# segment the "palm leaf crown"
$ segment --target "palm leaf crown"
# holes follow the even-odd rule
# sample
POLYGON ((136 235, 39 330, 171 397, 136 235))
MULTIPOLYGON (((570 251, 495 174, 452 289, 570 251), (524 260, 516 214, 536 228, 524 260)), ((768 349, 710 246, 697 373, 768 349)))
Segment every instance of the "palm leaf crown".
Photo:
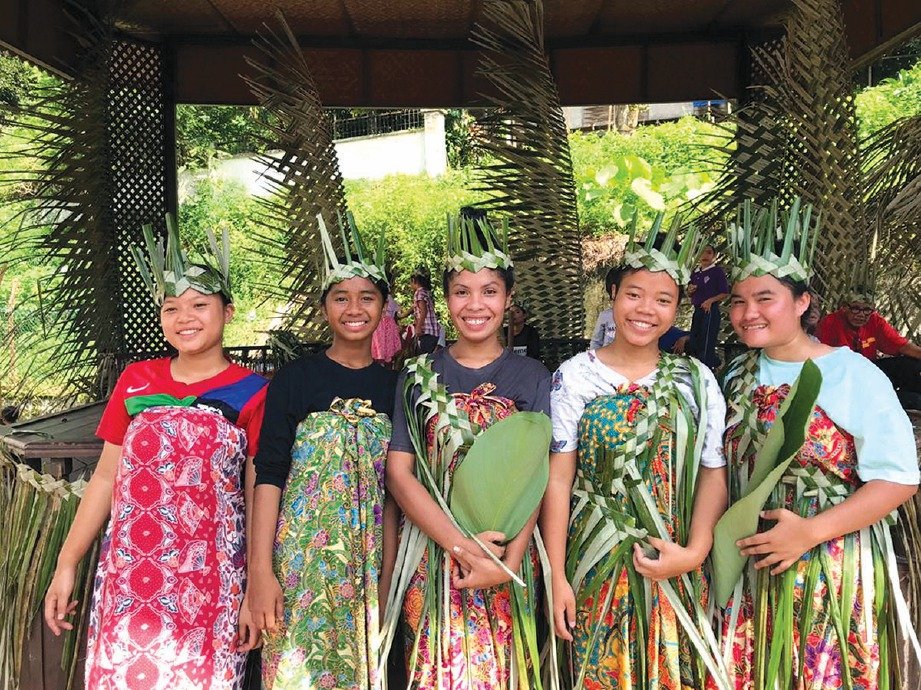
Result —
POLYGON ((178 297, 190 288, 206 295, 221 293, 231 302, 232 298, 230 282, 230 258, 229 237, 226 227, 222 232, 220 245, 212 229, 206 229, 209 245, 209 255, 202 253, 198 261, 192 263, 181 245, 178 226, 174 214, 165 215, 167 231, 165 250, 162 239, 155 239, 151 224, 142 226, 146 251, 137 245, 131 245, 131 252, 144 282, 157 304, 162 304, 166 297, 178 297))
POLYGON ((322 286, 323 290, 336 283, 354 277, 363 277, 375 282, 388 283, 385 268, 385 234, 381 233, 373 253, 366 247, 356 226, 351 211, 337 215, 345 262, 341 262, 335 251, 328 229, 321 214, 316 215, 325 257, 326 273, 322 286))
POLYGON ((820 214, 814 214, 812 204, 803 204, 800 197, 796 196, 788 209, 781 209, 776 198, 768 207, 758 207, 748 198, 737 210, 735 221, 728 224, 727 231, 731 257, 731 277, 734 282, 754 276, 772 275, 778 278, 789 278, 796 281, 808 283, 813 267, 813 259, 819 230, 821 223, 820 214))
POLYGON ((681 287, 689 282, 692 269, 702 249, 702 238, 696 226, 692 224, 687 226, 683 242, 678 242, 678 233, 685 225, 682 216, 675 214, 665 235, 660 234, 664 223, 664 213, 659 212, 656 216, 642 244, 637 238, 638 224, 638 215, 634 214, 628 232, 629 236, 624 258, 625 264, 636 269, 644 269, 654 272, 665 272, 681 287))
POLYGON ((493 269, 507 269, 513 267, 508 245, 509 225, 506 219, 497 227, 483 217, 471 217, 463 215, 447 217, 447 255, 446 267, 449 272, 467 270, 474 273, 486 268, 493 269))

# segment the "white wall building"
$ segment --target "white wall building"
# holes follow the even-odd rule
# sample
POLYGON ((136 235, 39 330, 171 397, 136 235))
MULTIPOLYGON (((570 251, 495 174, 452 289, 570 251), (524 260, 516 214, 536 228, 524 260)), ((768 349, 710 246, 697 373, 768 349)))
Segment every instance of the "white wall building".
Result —
MULTIPOLYGON (((440 176, 448 169, 445 136, 445 119, 442 111, 428 110, 422 113, 423 127, 414 129, 341 139, 334 142, 341 173, 344 179, 379 179, 392 174, 440 176)), ((184 198, 196 181, 207 174, 241 183, 250 195, 266 196, 270 188, 266 178, 266 170, 254 156, 240 156, 221 161, 210 171, 185 171, 180 175, 179 186, 180 199, 184 198)))

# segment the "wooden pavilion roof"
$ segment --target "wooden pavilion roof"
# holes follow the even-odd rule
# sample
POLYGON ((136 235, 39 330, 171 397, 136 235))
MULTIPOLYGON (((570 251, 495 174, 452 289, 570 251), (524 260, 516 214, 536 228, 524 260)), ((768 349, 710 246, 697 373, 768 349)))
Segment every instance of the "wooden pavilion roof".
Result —
MULTIPOLYGON (((274 10, 281 9, 312 61, 323 101, 330 106, 450 106, 474 103, 478 89, 475 76, 476 59, 467 38, 478 17, 482 0, 127 0, 117 5, 117 26, 129 36, 170 45, 177 102, 251 104, 252 98, 239 76, 247 70, 245 55, 252 51, 251 40, 266 22, 274 25, 274 10)), ((740 96, 746 84, 747 43, 780 32, 781 20, 793 0, 544 0, 546 41, 563 104, 604 104, 622 102, 660 102, 740 96)), ((63 0, 0 0, 0 42, 42 63, 67 72, 68 43, 61 19, 63 0)), ((851 51, 856 62, 867 60, 907 36, 921 32, 921 0, 842 0, 851 51)))

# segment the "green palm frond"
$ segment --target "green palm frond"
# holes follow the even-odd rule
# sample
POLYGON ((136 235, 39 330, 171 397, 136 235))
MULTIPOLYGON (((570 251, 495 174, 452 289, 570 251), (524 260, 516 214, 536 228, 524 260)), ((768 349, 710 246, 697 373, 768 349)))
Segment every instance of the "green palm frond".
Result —
POLYGON ((260 58, 247 60, 254 73, 243 78, 269 116, 268 132, 265 136, 266 148, 274 153, 262 156, 259 161, 266 166, 266 179, 275 194, 262 201, 263 216, 257 221, 264 229, 261 246, 281 269, 282 279, 279 284, 262 286, 273 297, 289 302, 285 325, 309 340, 316 340, 326 327, 319 317, 318 299, 324 274, 324 261, 317 216, 329 219, 344 217, 347 211, 344 187, 333 142, 331 124, 323 108, 309 64, 294 35, 279 12, 280 34, 267 27, 254 43, 261 53, 260 58))
MULTIPOLYGON (((36 98, 13 115, 9 127, 17 136, 19 145, 6 155, 19 164, 30 160, 34 167, 8 170, 0 176, 0 187, 18 186, 29 191, 0 242, 0 268, 36 255, 44 257, 48 272, 40 282, 42 303, 17 305, 17 309, 32 310, 45 326, 17 343, 20 352, 37 353, 20 381, 20 394, 28 395, 29 387, 58 373, 64 376, 67 393, 96 396, 96 370, 100 354, 117 350, 121 335, 120 286, 127 272, 133 271, 127 251, 121 258, 111 232, 112 218, 108 202, 112 194, 107 128, 110 86, 108 65, 114 30, 109 22, 98 20, 84 12, 75 17, 80 23, 74 33, 82 49, 76 77, 69 80, 49 80, 37 89, 36 98), (50 346, 44 343, 49 333, 55 337, 50 346)), ((5 359, 0 368, 0 378, 11 381, 14 362, 5 359)), ((70 9, 79 11, 81 6, 73 2, 70 9)), ((18 338, 14 331, 6 339, 18 338)))
POLYGON ((695 200, 696 209, 709 209, 701 223, 709 228, 718 228, 721 220, 734 215, 736 207, 747 197, 760 206, 767 206, 773 198, 780 199, 782 206, 789 206, 797 195, 822 212, 823 228, 819 237, 814 285, 831 304, 844 296, 851 278, 851 265, 867 253, 869 237, 866 229, 861 167, 849 56, 845 42, 843 21, 837 0, 795 0, 785 20, 786 36, 752 48, 753 86, 750 90, 752 101, 733 116, 729 125, 735 127, 735 138, 714 144, 730 160, 726 173, 711 192, 695 200))
POLYGON ((543 331, 553 337, 578 337, 583 333, 584 311, 583 307, 580 233, 567 129, 544 46, 542 5, 540 0, 488 0, 483 4, 481 21, 473 28, 472 40, 481 50, 478 72, 491 86, 483 97, 491 108, 480 123, 483 128, 482 148, 492 162, 486 165, 476 187, 492 196, 483 206, 494 213, 508 215, 510 226, 510 246, 516 270, 516 281, 533 302, 535 318, 543 331))
POLYGON ((899 120, 873 134, 861 143, 866 164, 866 195, 873 239, 870 265, 879 306, 896 326, 910 333, 921 327, 921 115, 899 120))

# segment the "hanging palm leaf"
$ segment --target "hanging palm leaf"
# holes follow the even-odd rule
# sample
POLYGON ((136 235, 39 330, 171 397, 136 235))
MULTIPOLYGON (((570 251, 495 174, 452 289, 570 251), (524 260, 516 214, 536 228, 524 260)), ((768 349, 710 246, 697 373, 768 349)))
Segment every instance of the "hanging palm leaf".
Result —
POLYGON ((863 197, 860 193, 862 179, 852 81, 840 5, 836 0, 794 0, 792 9, 785 18, 785 37, 752 48, 753 73, 752 102, 738 112, 728 125, 736 130, 734 139, 716 145, 731 158, 727 173, 712 192, 694 201, 696 209, 710 209, 704 225, 717 228, 721 219, 729 216, 745 197, 763 205, 773 197, 788 201, 798 195, 822 211, 823 226, 816 267, 815 287, 833 304, 846 293, 851 277, 850 268, 859 257, 866 256, 868 245, 863 197))
POLYGON ((567 129, 544 46, 543 11, 541 0, 489 0, 483 4, 481 19, 473 30, 472 41, 481 48, 478 72, 492 87, 482 97, 491 108, 480 122, 483 132, 481 146, 491 161, 483 170, 477 188, 493 195, 483 206, 489 210, 508 215, 511 228, 510 244, 516 267, 516 280, 534 304, 534 315, 543 332, 558 338, 581 337, 584 329, 580 235, 567 129))
POLYGON ((270 295, 288 303, 284 326, 294 330, 305 340, 317 340, 325 330, 325 323, 319 318, 318 299, 324 270, 317 214, 330 221, 345 215, 347 209, 344 189, 332 137, 332 126, 320 100, 318 90, 308 63, 283 15, 278 12, 281 35, 267 27, 254 43, 261 53, 261 59, 246 59, 254 72, 244 78, 268 116, 268 132, 264 140, 265 149, 273 152, 260 157, 260 163, 266 167, 266 179, 274 194, 262 200, 263 216, 257 220, 264 230, 260 238, 268 259, 280 267, 282 279, 279 284, 262 286, 270 295))

